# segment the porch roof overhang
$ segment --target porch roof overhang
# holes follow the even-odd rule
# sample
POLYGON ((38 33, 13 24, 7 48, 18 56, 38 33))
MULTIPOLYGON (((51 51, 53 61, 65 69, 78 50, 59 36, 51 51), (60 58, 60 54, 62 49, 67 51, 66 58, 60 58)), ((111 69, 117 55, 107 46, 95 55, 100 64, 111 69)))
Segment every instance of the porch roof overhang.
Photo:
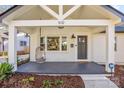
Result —
POLYGON ((9 15, 17 10, 23 6, 24 5, 14 5, 14 6, 10 8, 4 12, 0 14, 0 23, 2 23, 2 20, 9 15))
MULTIPOLYGON (((108 11, 108 10, 103 8, 100 6, 81 6, 81 11, 79 11, 78 12, 78 13, 73 16, 70 16, 70 13, 74 13, 75 10, 80 9, 80 6, 72 6, 67 12, 63 13, 64 9, 63 6, 59 5, 57 9, 59 9, 59 12, 53 11, 49 6, 25 6, 20 9, 19 9, 13 13, 13 12, 5 16, 6 13, 1 16, 4 16, 4 17, 2 20, 3 23, 8 23, 9 39, 9 47, 8 49, 9 63, 14 64, 14 70, 17 70, 17 66, 16 61, 17 61, 16 44, 17 46, 16 41, 17 37, 16 36, 18 29, 17 27, 32 26, 30 27, 36 26, 34 27, 41 26, 63 26, 105 26, 106 30, 106 37, 107 42, 106 47, 107 45, 106 54, 107 55, 106 58, 107 58, 106 62, 106 71, 110 72, 110 68, 108 66, 109 63, 113 63, 114 65, 114 38, 115 34, 114 33, 115 29, 115 25, 121 22, 120 17, 113 13, 108 11), (28 11, 28 9, 30 9, 35 7, 35 9, 33 11, 36 9, 39 10, 33 17, 31 16, 32 10, 28 11), (43 15, 44 12, 45 14, 46 17, 43 17, 45 19, 40 20, 40 17, 44 16, 43 15), (49 13, 52 17, 50 20, 50 16, 48 16, 48 13, 49 13), (64 14, 66 14, 66 18, 63 18, 64 14), (26 15, 26 17, 21 15, 20 12, 24 15, 26 15), (40 12, 41 13, 41 16, 37 16, 40 12), (82 12, 82 8, 84 9, 85 7, 85 11, 83 11, 82 12), (87 14, 84 16, 85 12, 87 14), (80 17, 80 12, 81 12, 81 16, 80 17), (42 10, 42 14, 40 11, 42 10), (47 13, 46 14, 45 12, 49 12, 47 13), (28 15, 25 14, 29 13, 28 14, 28 15), (29 19, 27 18, 30 17, 29 19), (56 15, 57 13, 57 17, 56 15), (47 22, 46 20, 47 18, 47 22), (46 11, 43 11, 44 10, 46 11), (38 9, 37 8, 38 7, 38 9)), ((38 32, 36 35, 38 34, 41 35, 38 32)), ((12 11, 14 9, 13 7, 12 11)), ((34 14, 35 12, 34 11, 33 13, 34 14)))
POLYGON ((103 7, 114 14, 121 18, 121 22, 124 22, 124 14, 113 7, 109 5, 100 5, 103 7))
MULTIPOLYGON (((102 7, 113 14, 119 17, 120 19, 121 17, 121 22, 124 22, 124 14, 116 9, 109 5, 99 5, 102 7)), ((8 16, 12 13, 19 9, 20 8, 24 6, 22 5, 14 5, 14 6, 7 10, 1 14, 0 15, 0 23, 2 23, 2 20, 8 16)), ((43 7, 42 6, 42 8, 43 8, 43 7)))

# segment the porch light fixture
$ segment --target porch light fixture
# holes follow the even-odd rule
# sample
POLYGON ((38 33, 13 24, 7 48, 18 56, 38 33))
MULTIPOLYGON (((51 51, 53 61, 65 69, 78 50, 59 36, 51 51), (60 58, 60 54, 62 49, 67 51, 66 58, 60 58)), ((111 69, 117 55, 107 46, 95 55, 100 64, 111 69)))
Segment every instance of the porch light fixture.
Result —
MULTIPOLYGON (((64 21, 63 20, 59 20, 58 23, 59 25, 63 25, 64 23, 64 21)), ((59 29, 63 29, 65 27, 63 26, 58 26, 59 29)))
POLYGON ((60 26, 57 28, 62 29, 64 28, 64 26, 60 26))
POLYGON ((59 24, 61 25, 65 23, 64 22, 63 20, 59 20, 58 23, 59 24))
POLYGON ((74 34, 72 34, 71 38, 74 39, 76 38, 74 34))

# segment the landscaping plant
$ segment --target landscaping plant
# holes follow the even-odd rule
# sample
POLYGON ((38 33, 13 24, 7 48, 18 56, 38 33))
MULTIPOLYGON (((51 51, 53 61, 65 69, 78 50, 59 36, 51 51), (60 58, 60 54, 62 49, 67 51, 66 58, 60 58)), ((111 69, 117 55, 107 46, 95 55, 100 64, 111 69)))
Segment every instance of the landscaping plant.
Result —
POLYGON ((60 87, 61 87, 62 83, 63 85, 63 80, 56 80, 55 82, 55 86, 60 87))
POLYGON ((0 66, 0 80, 3 80, 8 78, 12 73, 13 67, 14 69, 13 65, 10 64, 6 62, 5 63, 1 63, 0 66))
POLYGON ((63 83, 63 80, 56 80, 52 82, 53 81, 48 80, 44 80, 43 83, 43 87, 45 88, 49 88, 53 87, 54 84, 56 87, 61 87, 63 83))
POLYGON ((28 84, 30 82, 34 81, 34 77, 30 77, 28 78, 22 79, 22 81, 24 84, 28 84))
POLYGON ((49 80, 44 80, 43 83, 43 87, 46 88, 51 88, 52 86, 52 82, 49 80))

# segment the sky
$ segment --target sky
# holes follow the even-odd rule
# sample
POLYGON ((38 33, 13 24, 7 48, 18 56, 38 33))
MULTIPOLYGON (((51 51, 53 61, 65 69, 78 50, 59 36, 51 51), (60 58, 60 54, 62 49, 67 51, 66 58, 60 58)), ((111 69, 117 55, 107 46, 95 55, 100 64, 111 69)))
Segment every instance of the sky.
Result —
MULTIPOLYGON (((1 13, 8 9, 9 8, 13 6, 11 5, 0 5, 0 13, 1 13)), ((117 9, 123 13, 124 13, 124 5, 112 5, 113 7, 117 9)))
POLYGON ((122 12, 123 14, 124 12, 124 5, 115 5, 111 6, 122 12))
POLYGON ((11 5, 0 5, 0 13, 1 13, 5 11, 11 7, 13 6, 11 5))

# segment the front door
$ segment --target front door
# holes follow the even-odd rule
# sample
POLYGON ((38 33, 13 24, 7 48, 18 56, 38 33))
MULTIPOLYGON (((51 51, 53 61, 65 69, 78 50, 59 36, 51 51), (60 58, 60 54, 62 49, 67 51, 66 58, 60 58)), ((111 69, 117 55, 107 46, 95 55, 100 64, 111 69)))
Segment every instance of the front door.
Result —
POLYGON ((77 55, 78 53, 77 58, 82 60, 84 59, 87 59, 87 36, 78 36, 77 39, 78 46, 77 49, 78 52, 77 55))

